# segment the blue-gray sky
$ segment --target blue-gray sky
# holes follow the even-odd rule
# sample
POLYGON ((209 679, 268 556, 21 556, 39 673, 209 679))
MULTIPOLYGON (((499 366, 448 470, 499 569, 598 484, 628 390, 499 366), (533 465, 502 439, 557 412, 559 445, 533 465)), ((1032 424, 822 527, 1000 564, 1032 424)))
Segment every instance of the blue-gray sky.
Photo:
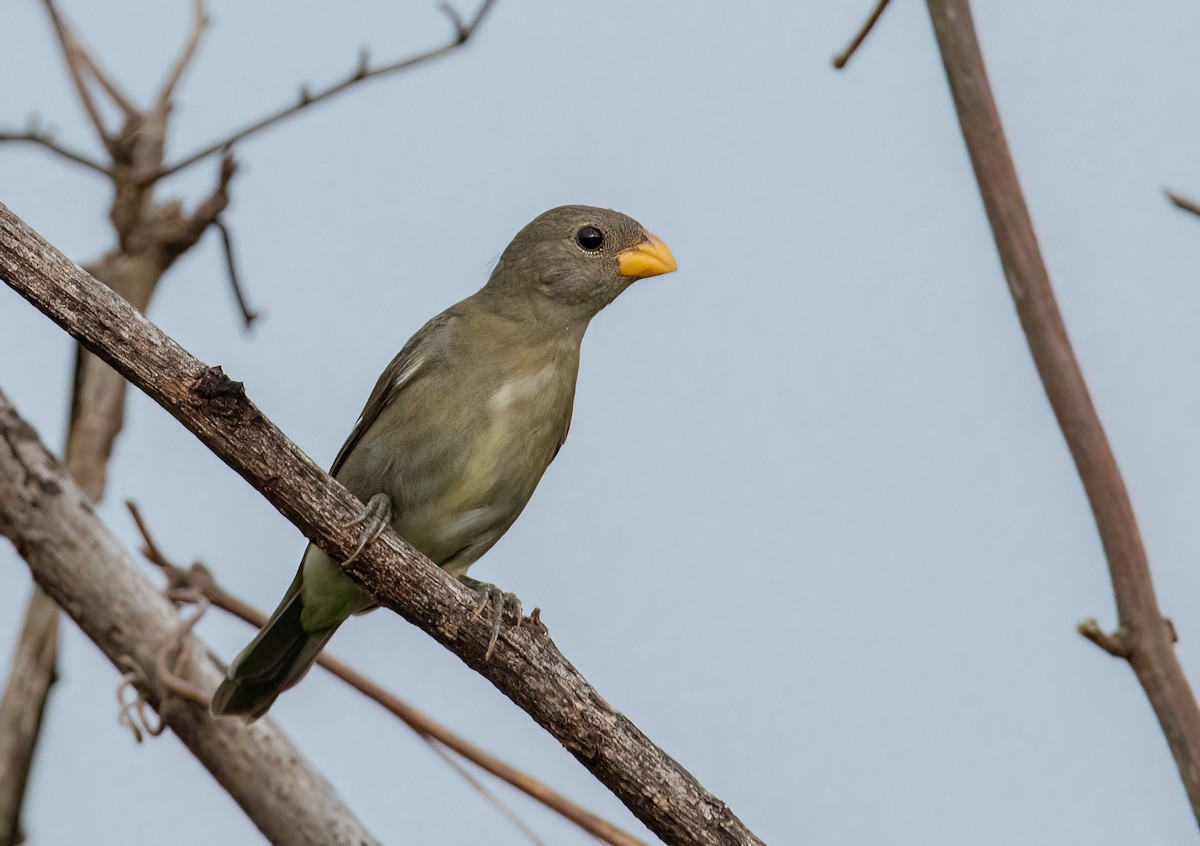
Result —
MULTIPOLYGON (((244 144, 230 214, 249 298, 267 314, 250 337, 240 331, 212 235, 170 272, 151 308, 152 318, 199 356, 244 381, 252 398, 321 464, 331 461, 383 365, 425 319, 478 287, 509 238, 540 210, 563 203, 607 204, 635 216, 673 247, 681 271, 639 284, 596 321, 587 337, 571 438, 516 527, 472 571, 539 607, 560 647, 598 688, 772 844, 1193 843, 1196 830, 1163 738, 1130 672, 1073 633, 1084 616, 1113 622, 1110 588, 1087 504, 1028 357, 978 199, 923 5, 896 2, 845 74, 828 67, 871 3, 499 3, 475 44, 436 65, 363 87, 244 144)), ((977 22, 1002 115, 1068 325, 1135 502, 1165 611, 1177 622, 1183 665, 1200 678, 1200 332, 1200 222, 1168 207, 1161 186, 1200 195, 1200 67, 1194 60, 1200 9, 1188 2, 1051 4, 978 2, 977 22)), ((172 737, 136 746, 115 720, 115 670, 70 626, 26 818, 32 843, 256 843, 254 827, 172 737)), ((171 143, 180 154, 345 71, 363 43, 380 59, 431 45, 448 29, 434 3, 212 2, 215 24, 182 88, 171 143)), ((102 512, 123 540, 136 540, 120 501, 135 498, 172 556, 203 559, 232 592, 271 608, 290 579, 304 541, 286 521, 152 402, 134 393, 102 512)), ((407 730, 317 671, 271 713, 386 843, 525 842, 407 730)), ((380 612, 348 623, 331 649, 477 742, 635 832, 641 826, 547 735, 454 657, 395 616, 380 612)), ((79 262, 111 246, 103 181, 30 148, 0 148, 0 198, 79 262)), ((68 139, 94 150, 37 2, 14 0, 0 8, 0 121, 16 126, 36 109, 68 139)), ((108 67, 144 102, 178 49, 189 15, 186 1, 72 2, 63 7, 108 67)), ((53 446, 63 439, 71 344, 6 287, 0 290, 0 384, 53 446)), ((9 661, 29 583, 23 562, 0 548, 0 671, 9 661)), ((590 842, 570 826, 502 787, 497 788, 550 843, 590 842)), ((226 658, 250 637, 248 626, 213 613, 201 633, 226 658)), ((211 183, 211 164, 163 186, 193 200, 211 183)))

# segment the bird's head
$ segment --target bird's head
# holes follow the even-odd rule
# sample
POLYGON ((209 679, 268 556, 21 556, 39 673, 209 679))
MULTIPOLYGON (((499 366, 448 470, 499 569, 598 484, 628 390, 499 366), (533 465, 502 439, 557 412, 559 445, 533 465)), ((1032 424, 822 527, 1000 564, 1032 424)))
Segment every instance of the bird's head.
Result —
POLYGON ((678 266, 668 246, 633 219, 610 209, 576 205, 554 208, 540 215, 522 229, 503 252, 486 288, 532 307, 539 318, 584 324, 638 279, 674 272, 678 266))

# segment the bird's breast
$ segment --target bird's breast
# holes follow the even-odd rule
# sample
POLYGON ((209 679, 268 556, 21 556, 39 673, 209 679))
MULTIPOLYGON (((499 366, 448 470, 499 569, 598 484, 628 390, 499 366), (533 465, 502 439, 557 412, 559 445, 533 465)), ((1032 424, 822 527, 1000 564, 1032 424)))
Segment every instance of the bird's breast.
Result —
POLYGON ((504 381, 491 392, 484 405, 480 427, 474 439, 463 475, 460 495, 470 502, 490 500, 489 492, 527 500, 552 458, 569 419, 573 391, 562 390, 560 374, 552 362, 537 369, 504 381))

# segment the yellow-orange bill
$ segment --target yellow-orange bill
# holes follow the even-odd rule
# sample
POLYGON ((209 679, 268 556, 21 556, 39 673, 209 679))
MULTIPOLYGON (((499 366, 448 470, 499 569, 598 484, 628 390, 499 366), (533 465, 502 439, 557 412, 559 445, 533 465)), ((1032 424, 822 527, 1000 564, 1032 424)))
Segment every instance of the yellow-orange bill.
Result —
POLYGON ((646 240, 618 254, 619 273, 623 276, 638 278, 645 278, 672 272, 677 269, 677 263, 671 251, 663 241, 652 234, 647 234, 646 240))

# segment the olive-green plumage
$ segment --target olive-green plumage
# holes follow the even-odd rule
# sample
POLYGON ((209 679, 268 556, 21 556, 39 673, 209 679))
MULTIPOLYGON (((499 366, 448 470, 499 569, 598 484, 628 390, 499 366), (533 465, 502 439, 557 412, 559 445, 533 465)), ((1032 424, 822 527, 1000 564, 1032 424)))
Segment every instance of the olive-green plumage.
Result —
MULTIPOLYGON (((569 428, 582 338, 590 320, 636 279, 676 269, 669 249, 632 219, 612 210, 567 205, 542 214, 516 235, 482 289, 426 323, 385 369, 330 472, 364 503, 381 492, 391 500, 391 527, 455 577, 459 577, 507 531, 526 505, 543 474, 565 440, 569 428)), ((214 714, 264 715, 279 693, 301 680, 334 630, 351 615, 373 608, 374 601, 317 547, 310 545, 288 592, 270 621, 233 663, 212 701, 214 714)))

